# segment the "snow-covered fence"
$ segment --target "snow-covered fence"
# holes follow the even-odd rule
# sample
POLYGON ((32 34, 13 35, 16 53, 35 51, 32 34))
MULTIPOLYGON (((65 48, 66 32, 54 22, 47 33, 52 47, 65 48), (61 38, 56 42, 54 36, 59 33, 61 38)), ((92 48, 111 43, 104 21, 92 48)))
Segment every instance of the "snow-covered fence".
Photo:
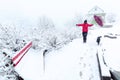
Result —
POLYGON ((111 80, 111 77, 109 69, 104 62, 104 59, 101 51, 98 50, 97 57, 98 61, 98 65, 100 73, 101 80, 111 80))
POLYGON ((15 65, 13 66, 16 66, 24 56, 29 49, 31 48, 32 44, 32 42, 30 42, 24 46, 12 59, 15 65))

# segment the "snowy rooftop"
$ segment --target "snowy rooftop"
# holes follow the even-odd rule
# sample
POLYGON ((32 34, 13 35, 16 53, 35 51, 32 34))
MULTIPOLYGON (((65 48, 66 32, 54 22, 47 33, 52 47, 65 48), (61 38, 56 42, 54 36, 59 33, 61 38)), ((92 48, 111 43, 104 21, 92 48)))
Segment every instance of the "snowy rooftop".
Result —
POLYGON ((93 7, 88 13, 89 14, 104 14, 105 13, 104 10, 103 10, 97 6, 93 7))

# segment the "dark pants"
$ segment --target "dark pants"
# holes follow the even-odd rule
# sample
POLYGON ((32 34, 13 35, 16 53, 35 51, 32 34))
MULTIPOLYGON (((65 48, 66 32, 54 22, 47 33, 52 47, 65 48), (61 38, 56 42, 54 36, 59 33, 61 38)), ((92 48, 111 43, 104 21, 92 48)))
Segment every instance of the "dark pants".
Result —
POLYGON ((87 32, 82 32, 83 40, 83 42, 86 42, 87 38, 87 32))

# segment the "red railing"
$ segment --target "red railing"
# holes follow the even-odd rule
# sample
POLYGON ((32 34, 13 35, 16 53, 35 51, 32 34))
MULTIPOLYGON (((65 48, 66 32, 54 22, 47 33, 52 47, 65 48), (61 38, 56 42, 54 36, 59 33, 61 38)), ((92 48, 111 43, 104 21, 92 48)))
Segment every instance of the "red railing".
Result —
POLYGON ((15 67, 22 59, 27 52, 31 47, 32 46, 32 42, 30 42, 27 44, 17 53, 16 54, 12 59, 12 60, 14 64, 15 67))

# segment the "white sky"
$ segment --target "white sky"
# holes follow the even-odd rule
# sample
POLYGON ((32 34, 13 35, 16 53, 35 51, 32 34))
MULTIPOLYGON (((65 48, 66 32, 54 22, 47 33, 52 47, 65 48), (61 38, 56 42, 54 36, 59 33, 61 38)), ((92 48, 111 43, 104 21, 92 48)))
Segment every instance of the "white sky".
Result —
POLYGON ((15 19, 17 16, 17 18, 24 17, 32 17, 39 16, 43 15, 49 17, 53 19, 63 21, 61 20, 66 20, 70 19, 74 16, 76 15, 74 14, 86 13, 95 6, 97 5, 101 8, 106 12, 110 12, 112 13, 119 14, 120 12, 119 4, 119 0, 0 0, 0 19, 1 17, 0 21, 4 18, 6 20, 10 18, 15 19))

